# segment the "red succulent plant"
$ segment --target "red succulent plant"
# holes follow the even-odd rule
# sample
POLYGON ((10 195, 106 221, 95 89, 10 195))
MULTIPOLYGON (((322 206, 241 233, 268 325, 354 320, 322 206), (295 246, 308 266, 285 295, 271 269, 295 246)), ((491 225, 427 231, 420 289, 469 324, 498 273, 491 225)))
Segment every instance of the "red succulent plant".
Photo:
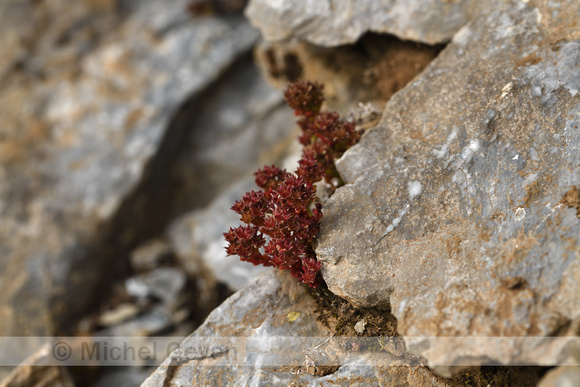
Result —
POLYGON ((226 249, 228 255, 238 255, 243 261, 290 270, 291 274, 300 281, 313 287, 318 286, 317 275, 322 265, 316 259, 312 243, 319 231, 319 223, 322 216, 321 205, 316 195, 316 183, 324 178, 328 182, 340 177, 333 162, 360 138, 360 133, 356 131, 353 124, 340 119, 336 112, 321 112, 323 100, 323 86, 315 82, 299 80, 289 85, 284 94, 289 106, 295 109, 295 114, 303 117, 298 122, 303 132, 299 139, 304 146, 303 155, 295 174, 287 172, 274 166, 266 166, 255 173, 255 182, 263 190, 246 193, 243 198, 235 203, 232 209, 239 214, 246 225, 231 229, 223 235, 229 244, 226 249))

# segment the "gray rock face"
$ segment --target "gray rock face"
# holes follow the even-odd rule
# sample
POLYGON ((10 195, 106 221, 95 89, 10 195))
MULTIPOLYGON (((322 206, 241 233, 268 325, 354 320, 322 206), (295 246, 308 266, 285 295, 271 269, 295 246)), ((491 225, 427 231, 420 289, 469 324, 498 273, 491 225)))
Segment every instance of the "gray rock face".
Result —
POLYGON ((179 296, 186 286, 186 275, 181 271, 174 268, 159 268, 148 273, 129 278, 125 284, 128 293, 133 296, 138 298, 155 297, 170 307, 177 302, 179 296))
POLYGON ((309 383, 307 387, 316 387, 333 386, 337 385, 344 386, 355 386, 360 387, 372 385, 387 386, 430 386, 437 387, 450 386, 446 382, 436 376, 425 367, 411 367, 405 364, 394 364, 382 367, 369 365, 369 359, 359 355, 358 359, 354 360, 350 363, 339 368, 339 370, 333 374, 318 378, 309 383))
MULTIPOLYGON (((463 358, 488 359, 504 363, 518 360, 554 364, 567 356, 563 349, 537 343, 509 346, 498 350, 491 341, 475 348, 469 341, 452 349, 427 337, 444 336, 546 336, 573 333, 580 322, 580 246, 579 241, 580 223, 573 203, 563 204, 560 199, 579 183, 580 147, 580 34, 569 17, 580 13, 579 3, 538 1, 534 5, 523 2, 503 2, 489 8, 455 35, 451 43, 421 75, 392 98, 385 109, 380 126, 367 133, 337 164, 346 184, 326 203, 316 256, 323 261, 323 276, 333 292, 359 305, 391 304, 401 335, 420 337, 408 342, 412 351, 427 358, 430 364, 458 364, 463 358)), ((450 370, 439 369, 449 376, 450 370)))
POLYGON ((182 151, 175 160, 172 173, 179 179, 187 181, 187 186, 182 189, 182 196, 190 197, 188 210, 207 206, 232 185, 241 179, 253 178, 253 173, 265 164, 278 163, 284 158, 289 144, 297 143, 293 113, 283 101, 282 92, 273 88, 261 78, 250 56, 246 55, 231 68, 204 94, 200 105, 196 107, 194 119, 184 124, 186 134, 182 140, 184 144, 182 151))
POLYGON ((130 255, 130 261, 132 269, 138 272, 149 271, 158 267, 162 264, 164 260, 170 260, 172 257, 172 252, 170 246, 164 241, 160 239, 155 239, 147 242, 132 251, 130 255))
POLYGON ((318 315, 316 303, 290 275, 270 268, 247 287, 232 296, 210 314, 206 322, 184 341, 141 386, 146 387, 161 386, 170 384, 184 386, 213 385, 245 386, 294 385, 322 386, 329 385, 418 385, 441 386, 447 385, 424 367, 410 366, 403 361, 394 359, 389 354, 381 365, 371 364, 372 357, 358 356, 358 352, 348 357, 334 373, 326 376, 316 376, 303 370, 314 370, 318 360, 324 357, 323 351, 313 346, 309 352, 302 352, 297 345, 277 346, 274 340, 278 338, 302 343, 301 339, 310 339, 320 347, 324 348, 325 338, 330 339, 330 330, 317 319, 318 315), (257 349, 258 355, 252 355, 251 348, 257 349))
POLYGON ((231 227, 237 227, 240 223, 239 216, 229 208, 249 190, 257 190, 252 178, 249 175, 247 180, 236 184, 215 200, 206 208, 192 212, 176 220, 171 226, 168 233, 170 242, 187 271, 201 277, 198 281, 202 290, 212 286, 212 280, 221 282, 234 291, 240 290, 249 284, 258 273, 262 272, 267 268, 242 261, 237 257, 226 256, 225 248, 226 244, 223 233, 231 227))
POLYGON ((207 99, 208 108, 201 110, 188 135, 188 150, 179 157, 176 168, 183 175, 191 175, 191 187, 186 189, 184 194, 191 197, 197 208, 182 215, 173 221, 166 232, 169 244, 184 268, 192 275, 198 278, 202 298, 209 294, 205 291, 217 280, 236 292, 246 286, 263 267, 240 261, 238 257, 226 257, 224 232, 240 224, 239 216, 230 207, 248 191, 259 189, 254 182, 254 172, 265 165, 282 165, 283 160, 292 152, 292 145, 298 144, 293 112, 283 100, 282 92, 271 87, 263 80, 250 60, 238 62, 235 70, 223 77, 207 99))
MULTIPOLYGON (((209 344, 212 338, 233 337, 307 336, 322 337, 330 335, 329 330, 316 321, 315 302, 294 279, 287 275, 279 275, 276 270, 271 269, 256 278, 254 282, 228 299, 219 307, 213 311, 203 325, 181 344, 180 348, 173 352, 165 362, 141 386, 161 386, 168 382, 183 386, 204 385, 254 385, 251 383, 280 382, 286 384, 294 380, 308 383, 313 377, 309 375, 293 375, 289 373, 262 371, 258 364, 243 362, 238 366, 229 364, 227 358, 222 356, 212 356, 203 345, 199 345, 199 338, 208 339, 208 348, 217 347, 209 344), (300 314, 296 320, 291 322, 287 316, 293 311, 300 314)), ((219 348, 214 350, 227 351, 235 348, 219 348)))
POLYGON ((2 380, 0 380, 0 387, 74 387, 75 383, 66 367, 55 365, 54 358, 52 353, 53 345, 46 343, 40 347, 37 351, 25 359, 22 364, 12 370, 10 374, 2 380))
POLYGON ((119 212, 128 196, 144 178, 146 165, 158 151, 170 122, 183 100, 207 87, 242 53, 250 49, 259 35, 242 17, 191 19, 184 11, 187 1, 167 2, 150 0, 137 2, 81 1, 72 5, 64 0, 44 3, 9 1, 0 6, 3 53, 7 59, 1 64, 0 113, 3 118, 0 143, 0 265, 3 279, 0 291, 0 333, 4 335, 25 334, 50 334, 63 328, 72 314, 82 313, 98 295, 97 286, 119 271, 123 261, 119 257, 136 239, 139 228, 151 226, 134 220, 133 226, 118 230, 119 212))
POLYGON ((404 40, 411 40, 431 44, 446 42, 470 19, 470 15, 475 11, 477 2, 466 0, 453 1, 437 0, 420 1, 398 0, 379 1, 343 0, 305 1, 285 1, 251 0, 246 10, 246 14, 254 26, 259 28, 264 38, 269 41, 281 41, 295 38, 324 46, 335 46, 354 42, 366 32, 390 33, 404 40))
POLYGON ((558 367, 548 372, 538 385, 538 387, 573 387, 577 385, 580 378, 580 367, 558 367))

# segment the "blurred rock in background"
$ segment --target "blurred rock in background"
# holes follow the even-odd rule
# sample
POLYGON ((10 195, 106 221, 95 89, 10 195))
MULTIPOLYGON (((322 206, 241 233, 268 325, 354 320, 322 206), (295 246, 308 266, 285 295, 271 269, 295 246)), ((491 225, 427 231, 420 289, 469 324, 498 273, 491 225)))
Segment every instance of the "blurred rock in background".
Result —
MULTIPOLYGON (((188 321, 187 329, 177 333, 186 336, 230 291, 201 261, 180 263, 172 247, 164 241, 165 229, 175 217, 209 204, 224 190, 242 178, 251 182, 254 169, 284 159, 287 145, 294 141, 292 113, 283 107, 281 94, 262 81, 252 63, 251 51, 259 35, 239 12, 218 13, 195 19, 187 12, 187 2, 142 1, 138 2, 89 0, 72 3, 64 1, 7 1, 0 4, 0 43, 3 55, 0 71, 0 181, 0 274, 0 334, 5 335, 45 335, 80 333, 151 335, 188 321), (142 296, 129 292, 141 287, 153 292, 142 296), (158 245, 143 248, 153 237, 158 239, 158 245), (127 279, 133 271, 142 275, 127 279), (159 295, 167 284, 166 296, 159 295)), ((210 223, 222 217, 218 213, 208 219, 210 223)), ((233 201, 220 210, 228 213, 233 201)), ((197 252, 186 253, 193 261, 197 252)))
MULTIPOLYGON (((134 336, 217 337, 330 336, 337 333, 320 321, 329 311, 316 304, 310 294, 284 274, 226 257, 222 233, 240 222, 230 206, 254 186, 253 171, 267 163, 293 169, 300 154, 292 111, 285 106, 280 89, 298 77, 324 82, 328 106, 348 116, 368 133, 338 164, 346 184, 326 203, 317 252, 330 290, 359 306, 392 308, 387 313, 404 335, 577 335, 579 331, 577 196, 571 188, 578 184, 579 28, 575 1, 494 1, 484 4, 471 1, 393 1, 282 2, 251 0, 244 12, 257 30, 242 15, 246 0, 78 0, 4 0, 0 7, 0 336, 49 336, 53 335, 134 336)), ((17 367, 2 385, 133 385, 161 386, 171 382, 187 385, 195 378, 200 383, 337 383, 434 385, 536 383, 547 370, 539 368, 460 372, 454 367, 426 368, 431 363, 493 358, 497 363, 524 360, 518 353, 537 355, 548 361, 573 358, 569 348, 511 348, 497 355, 490 346, 450 348, 423 341, 410 342, 386 367, 369 366, 357 355, 336 368, 265 368, 249 361, 245 368, 225 366, 217 359, 187 360, 187 353, 198 350, 188 339, 159 367, 57 368, 43 363, 47 351, 41 342, 31 355, 43 368, 17 367)), ((542 386, 573 380, 575 372, 561 366, 547 373, 542 386)), ((367 321, 359 320, 350 327, 363 335, 367 321)))
POLYGON ((192 20, 185 10, 186 2, 141 1, 137 2, 109 1, 17 1, 3 2, 1 9, 3 52, 0 86, 2 126, 0 136, 0 209, 2 218, 0 240, 2 276, 11 280, 0 282, 0 333, 4 335, 46 335, 71 331, 74 320, 94 307, 107 291, 107 286, 128 272, 127 254, 134 247, 162 231, 176 206, 168 167, 190 129, 190 120, 199 115, 200 93, 206 93, 221 74, 251 49, 258 36, 241 15, 192 20))

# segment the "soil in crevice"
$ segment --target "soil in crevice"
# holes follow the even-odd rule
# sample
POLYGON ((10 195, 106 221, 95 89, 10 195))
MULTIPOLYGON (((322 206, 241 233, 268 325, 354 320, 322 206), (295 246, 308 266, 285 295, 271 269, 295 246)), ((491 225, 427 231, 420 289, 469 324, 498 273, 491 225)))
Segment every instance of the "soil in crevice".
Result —
MULTIPOLYGON (((551 367, 527 366, 485 366, 466 369, 461 371, 455 376, 451 378, 443 378, 437 375, 426 366, 426 360, 416 356, 407 351, 397 330, 397 322, 396 317, 392 315, 389 308, 356 308, 347 301, 331 293, 321 280, 323 284, 317 288, 308 288, 307 292, 314 298, 318 305, 319 320, 325 324, 332 331, 335 336, 344 336, 356 344, 356 337, 393 337, 400 338, 394 341, 399 348, 391 348, 393 354, 400 355, 413 367, 420 367, 426 369, 439 379, 440 383, 451 387, 468 386, 484 387, 491 386, 536 386, 544 375, 551 367), (360 333, 355 330, 355 325, 362 320, 366 322, 364 332, 360 333)), ((320 368, 321 375, 331 374, 337 371, 339 367, 332 368, 320 368)))
POLYGON ((437 57, 445 45, 431 46, 415 42, 403 41, 391 35, 368 33, 359 39, 356 43, 334 47, 321 47, 306 43, 280 44, 271 44, 260 47, 256 53, 265 75, 275 84, 280 87, 299 78, 317 81, 325 85, 325 93, 328 107, 344 112, 358 101, 375 103, 381 110, 394 93, 406 86, 413 78, 423 71, 430 62, 437 57))

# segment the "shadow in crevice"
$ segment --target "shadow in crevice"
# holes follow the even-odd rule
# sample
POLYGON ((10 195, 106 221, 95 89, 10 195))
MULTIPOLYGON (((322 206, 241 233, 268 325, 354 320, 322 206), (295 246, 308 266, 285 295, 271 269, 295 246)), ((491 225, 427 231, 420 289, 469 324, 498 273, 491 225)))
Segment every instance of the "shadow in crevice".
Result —
MULTIPOLYGON (((171 120, 161 142, 157 152, 146 165, 141 181, 122 202, 113 218, 101 227, 93 240, 85 241, 75 248, 73 266, 69 272, 79 272, 74 266, 83 265, 85 273, 89 265, 95 275, 90 278, 69 278, 65 289, 86 294, 86 297, 79 296, 77 301, 70 302, 70 296, 53 300, 55 308, 66 308, 67 312, 55 317, 55 326, 64 328, 63 334, 69 334, 73 332, 79 319, 98 309, 99 305, 111 295, 113 284, 131 274, 128 258, 129 253, 144 242, 163 234, 170 222, 178 216, 192 209, 204 206, 224 186, 210 182, 210 176, 204 174, 203 168, 196 171, 177 166, 184 157, 191 152, 191 139, 197 128, 197 122, 203 111, 211 108, 211 104, 241 69, 256 72, 250 52, 247 52, 230 65, 217 80, 186 100, 179 108, 171 120)), ((198 316, 200 320, 206 316, 198 316)))
POLYGON ((442 44, 432 46, 416 42, 401 40, 392 35, 372 33, 367 33, 354 43, 333 47, 322 47, 307 43, 290 43, 262 44, 258 53, 266 75, 275 82, 284 83, 298 77, 316 80, 328 86, 325 91, 329 108, 346 111, 354 101, 363 101, 376 103, 381 109, 394 93, 406 86, 411 80, 419 74, 436 58, 446 45, 442 44))

